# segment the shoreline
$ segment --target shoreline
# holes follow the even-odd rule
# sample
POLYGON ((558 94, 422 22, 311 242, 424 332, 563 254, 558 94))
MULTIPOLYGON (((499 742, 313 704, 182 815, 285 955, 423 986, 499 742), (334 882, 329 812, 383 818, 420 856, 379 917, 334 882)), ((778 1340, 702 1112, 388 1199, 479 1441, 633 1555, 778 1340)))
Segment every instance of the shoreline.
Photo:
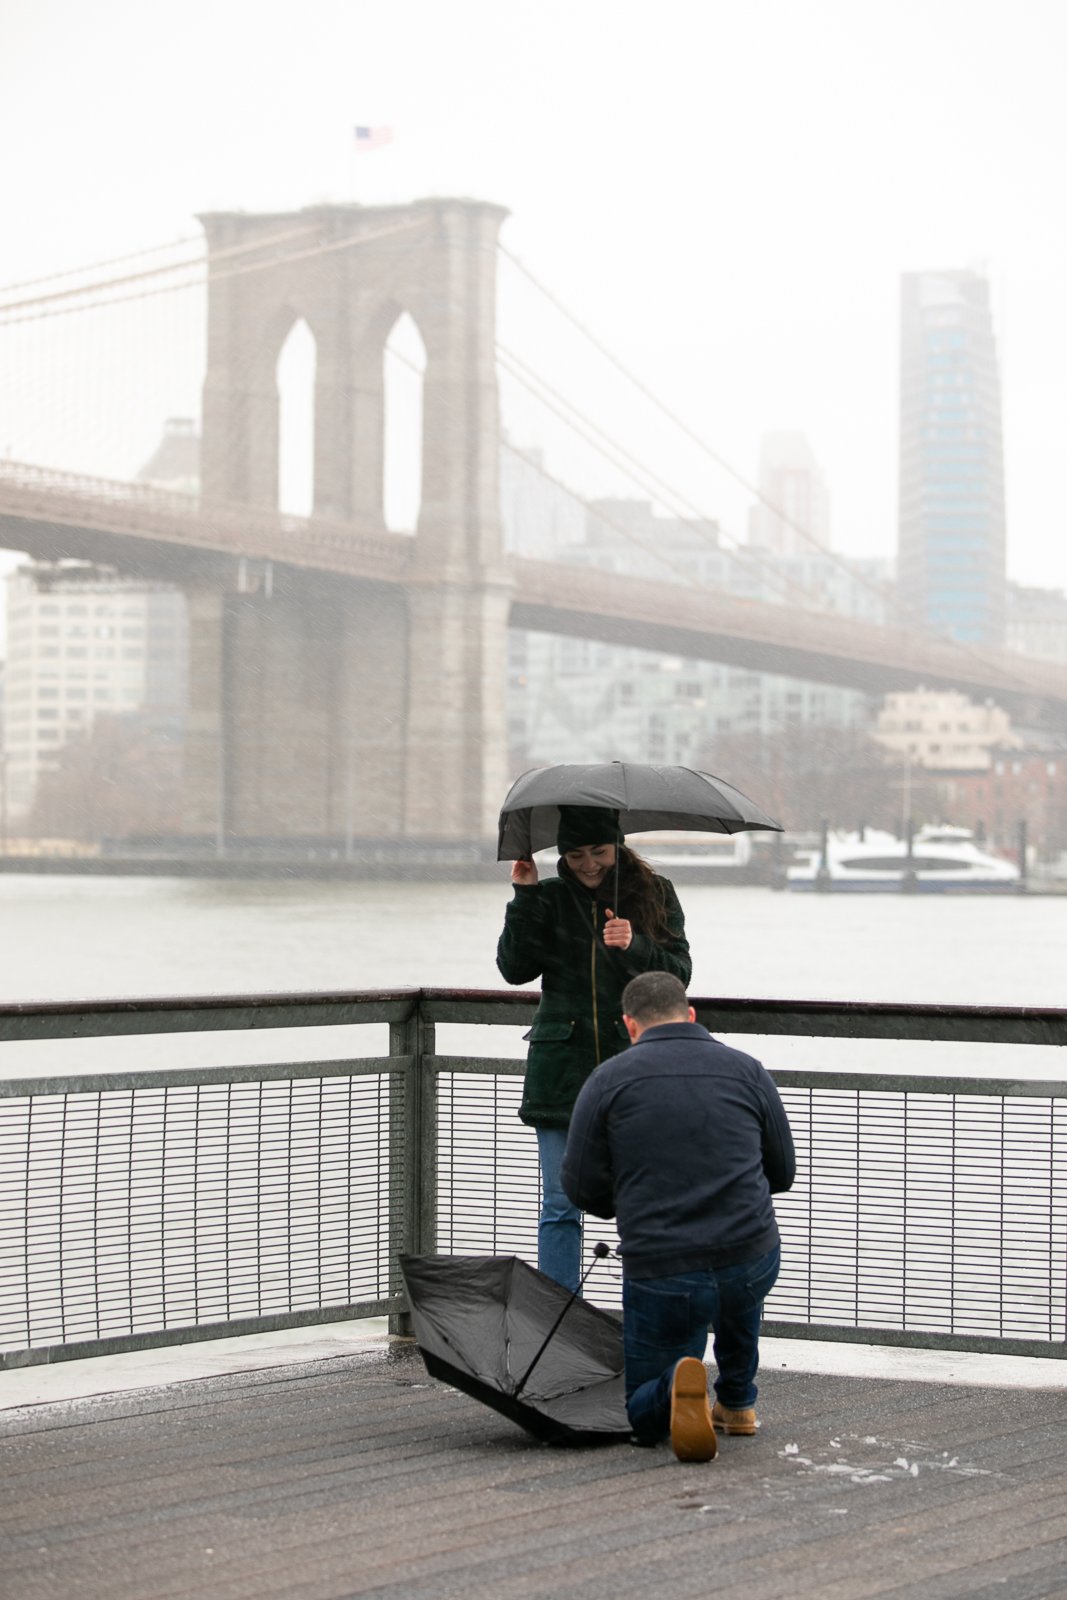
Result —
MULTIPOLYGON (((322 856, 255 857, 251 856, 32 856, 0 855, 0 874, 15 876, 137 877, 188 879, 390 882, 396 881, 467 884, 505 882, 508 863, 487 859, 472 859, 464 853, 423 847, 412 853, 373 851, 350 858, 322 856)), ((651 862, 677 885, 687 887, 752 887, 788 893, 784 885, 776 883, 773 865, 756 861, 737 866, 713 865, 707 867, 651 862)), ((973 887, 937 890, 937 897, 968 898, 1037 898, 1067 896, 1067 881, 1028 882, 1010 889, 973 887)), ((858 894, 892 899, 899 890, 862 891, 851 888, 827 891, 818 898, 852 898, 858 894)))
MULTIPOLYGON (((369 852, 349 858, 328 856, 95 856, 26 856, 0 855, 0 873, 15 875, 72 876, 130 876, 223 879, 265 879, 363 881, 404 881, 466 883, 506 883, 511 864, 490 859, 474 859, 446 848, 438 852, 426 847, 410 853, 381 851, 369 852)), ((688 885, 771 887, 772 871, 754 863, 736 867, 718 866, 689 868, 665 863, 663 869, 673 882, 688 885)))

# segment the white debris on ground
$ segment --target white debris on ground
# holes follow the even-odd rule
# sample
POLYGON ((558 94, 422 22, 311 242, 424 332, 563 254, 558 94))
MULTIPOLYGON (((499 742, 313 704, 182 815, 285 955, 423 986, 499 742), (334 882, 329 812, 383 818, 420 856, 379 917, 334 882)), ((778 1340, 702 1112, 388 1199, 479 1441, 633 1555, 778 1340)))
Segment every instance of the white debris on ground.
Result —
MULTIPOLYGON (((851 1453, 852 1457, 875 1448, 879 1451, 879 1459, 872 1461, 849 1459, 849 1452, 833 1460, 817 1460, 814 1455, 802 1455, 799 1443, 789 1442, 777 1451, 778 1457, 808 1472, 840 1477, 858 1485, 891 1482, 905 1477, 918 1478, 920 1473, 948 1471, 958 1475, 991 1475, 991 1470, 961 1464, 959 1457, 944 1451, 937 1455, 926 1455, 921 1445, 906 1444, 907 1454, 893 1454, 901 1449, 901 1442, 880 1441, 876 1436, 851 1436, 856 1447, 851 1453)), ((836 1451, 842 1448, 842 1439, 833 1438, 828 1441, 828 1449, 836 1451)))

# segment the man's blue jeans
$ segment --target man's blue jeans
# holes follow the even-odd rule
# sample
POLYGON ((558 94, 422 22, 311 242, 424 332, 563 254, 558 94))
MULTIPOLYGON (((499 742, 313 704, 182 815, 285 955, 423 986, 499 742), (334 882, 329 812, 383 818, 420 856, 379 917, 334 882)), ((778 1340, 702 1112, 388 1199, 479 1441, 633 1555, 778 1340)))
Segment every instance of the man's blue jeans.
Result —
POLYGON ((560 1173, 567 1137, 566 1131, 537 1128, 542 1188, 542 1200, 538 1231, 538 1269, 571 1291, 577 1289, 581 1273, 582 1227, 580 1210, 571 1203, 561 1186, 560 1173))
POLYGON ((713 1351, 718 1373, 713 1385, 720 1404, 731 1409, 751 1408, 757 1396, 758 1340, 764 1300, 779 1275, 780 1251, 777 1245, 770 1253, 738 1265, 652 1279, 624 1279, 624 1343, 627 1408, 631 1426, 640 1442, 653 1444, 669 1436, 671 1383, 675 1366, 682 1357, 704 1358, 709 1326, 713 1333, 713 1351))

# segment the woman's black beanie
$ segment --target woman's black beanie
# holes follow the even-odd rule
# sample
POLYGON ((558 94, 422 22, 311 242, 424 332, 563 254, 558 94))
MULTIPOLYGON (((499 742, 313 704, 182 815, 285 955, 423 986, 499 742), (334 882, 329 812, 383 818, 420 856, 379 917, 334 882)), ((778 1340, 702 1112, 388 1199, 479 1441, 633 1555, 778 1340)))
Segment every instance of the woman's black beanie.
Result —
POLYGON ((618 810, 599 807, 562 805, 560 809, 560 817, 557 835, 557 847, 560 854, 585 846, 608 844, 621 845, 624 841, 624 835, 620 827, 618 810))

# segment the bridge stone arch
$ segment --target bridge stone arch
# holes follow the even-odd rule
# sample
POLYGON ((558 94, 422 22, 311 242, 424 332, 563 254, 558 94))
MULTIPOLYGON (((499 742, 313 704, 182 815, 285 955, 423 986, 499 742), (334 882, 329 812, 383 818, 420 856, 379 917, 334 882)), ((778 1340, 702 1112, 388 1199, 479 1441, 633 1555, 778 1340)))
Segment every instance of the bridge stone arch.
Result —
POLYGON ((209 248, 208 359, 204 390, 202 477, 204 496, 267 506, 276 504, 278 465, 278 408, 274 366, 287 330, 298 317, 306 319, 318 346, 315 430, 316 514, 383 532, 382 477, 384 413, 382 358, 391 327, 405 311, 414 319, 426 350, 423 429, 423 514, 417 534, 433 560, 460 567, 496 562, 500 553, 498 490, 499 408, 495 364, 496 240, 506 211, 483 201, 427 200, 404 206, 323 205, 288 214, 209 213, 201 217, 209 248))
POLYGON ((495 355, 496 243, 504 209, 471 200, 427 200, 396 207, 322 205, 287 214, 210 213, 201 218, 209 247, 208 358, 204 385, 202 487, 204 499, 234 501, 275 511, 279 476, 278 354, 293 323, 303 318, 316 340, 313 516, 384 536, 384 347, 399 316, 410 314, 424 345, 421 502, 410 578, 401 603, 370 585, 314 587, 293 571, 275 574, 270 587, 229 597, 201 593, 191 597, 193 671, 199 699, 191 708, 187 821, 191 831, 238 837, 285 835, 471 839, 489 835, 506 781, 506 631, 513 583, 502 549, 498 473, 500 434, 495 355))
POLYGON ((426 347, 416 321, 403 309, 390 326, 383 349, 383 504, 386 524, 390 532, 414 533, 421 505, 424 404, 424 375, 426 363, 426 347))

